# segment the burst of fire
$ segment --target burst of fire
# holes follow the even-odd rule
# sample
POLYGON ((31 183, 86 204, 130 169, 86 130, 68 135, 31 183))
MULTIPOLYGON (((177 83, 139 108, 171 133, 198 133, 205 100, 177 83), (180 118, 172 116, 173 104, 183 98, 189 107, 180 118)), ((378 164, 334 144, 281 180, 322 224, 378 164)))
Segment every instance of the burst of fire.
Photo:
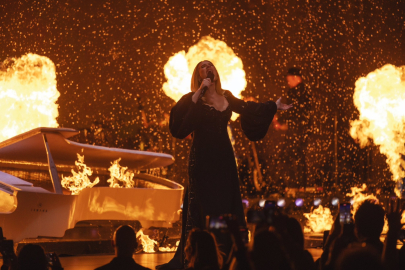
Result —
POLYGON ((314 209, 311 213, 304 213, 304 215, 307 219, 306 225, 304 228, 304 232, 307 233, 313 232, 317 233, 320 233, 326 230, 330 230, 332 226, 333 222, 333 217, 329 208, 325 207, 324 209, 322 205, 319 205, 318 208, 314 209))
POLYGON ((58 106, 56 102, 60 94, 57 90, 56 85, 56 78, 55 67, 52 61, 46 57, 33 54, 28 54, 18 58, 9 58, 0 64, 0 107, 2 111, 2 116, 0 120, 0 141, 2 141, 22 133, 38 127, 59 127, 56 119, 58 115, 58 106))
POLYGON ((155 251, 154 247, 158 245, 158 242, 149 238, 149 236, 144 234, 142 229, 140 229, 136 234, 137 239, 140 239, 141 242, 143 247, 143 251, 149 253, 154 253, 155 251))
MULTIPOLYGON (((190 86, 192 73, 196 65, 203 60, 209 60, 214 64, 220 76, 223 90, 224 89, 230 90, 235 97, 241 98, 240 94, 245 88, 247 84, 242 62, 240 58, 236 56, 232 49, 223 41, 216 40, 212 37, 206 36, 201 39, 197 44, 189 48, 188 52, 181 51, 170 57, 163 70, 168 81, 163 84, 163 89, 167 96, 168 96, 177 102, 183 95, 190 92, 190 86)), ((233 121, 238 117, 235 113, 232 117, 233 121)))
POLYGON ((375 195, 373 194, 365 194, 363 193, 367 188, 366 184, 363 184, 361 188, 355 187, 351 187, 351 193, 347 193, 346 196, 351 197, 352 211, 351 211, 353 215, 354 216, 359 206, 366 200, 372 200, 376 202, 377 203, 379 203, 379 201, 375 195))
MULTIPOLYGON (((405 66, 397 67, 388 64, 383 67, 372 72, 356 81, 354 97, 354 103, 358 109, 360 114, 359 119, 351 122, 351 128, 350 133, 353 138, 359 141, 361 147, 366 146, 371 139, 375 145, 378 145, 382 154, 386 155, 388 164, 393 175, 393 180, 397 181, 405 177, 405 162, 402 158, 405 152, 405 66)), ((400 196, 399 190, 396 190, 397 195, 400 196)))
POLYGON ((178 246, 180 241, 177 241, 175 246, 171 247, 159 247, 159 251, 162 252, 172 252, 177 250, 178 246))
POLYGON ((120 158, 112 162, 112 166, 108 169, 110 172, 110 179, 107 180, 108 183, 110 183, 110 187, 115 188, 122 188, 120 187, 128 188, 132 188, 135 184, 133 180, 135 174, 130 170, 127 171, 128 167, 124 167, 120 166, 119 161, 120 163, 121 158, 120 158))
POLYGON ((98 177, 92 182, 90 181, 89 176, 91 176, 93 172, 92 171, 85 163, 84 165, 84 156, 77 154, 78 160, 76 161, 75 162, 78 172, 75 172, 73 168, 71 171, 73 176, 67 177, 62 177, 61 183, 62 187, 69 189, 73 195, 78 194, 85 188, 90 188, 99 183, 99 179, 98 177))

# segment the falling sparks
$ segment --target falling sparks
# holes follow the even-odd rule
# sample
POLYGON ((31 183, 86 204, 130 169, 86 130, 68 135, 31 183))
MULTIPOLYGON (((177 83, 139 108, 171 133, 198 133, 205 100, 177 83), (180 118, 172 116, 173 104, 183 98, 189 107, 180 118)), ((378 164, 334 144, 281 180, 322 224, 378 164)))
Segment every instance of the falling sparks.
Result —
POLYGON ((108 170, 110 171, 110 179, 107 180, 108 183, 110 183, 110 187, 115 188, 131 188, 135 185, 133 179, 135 174, 130 170, 126 170, 129 168, 120 166, 119 161, 120 163, 121 158, 117 159, 118 160, 113 161, 111 166, 108 170))
POLYGON ((78 172, 75 172, 73 168, 71 171, 73 176, 66 177, 62 177, 61 183, 62 187, 69 189, 71 191, 72 195, 79 194, 83 189, 87 188, 91 188, 100 182, 98 177, 92 182, 90 181, 89 176, 91 176, 93 172, 91 168, 87 166, 84 162, 84 156, 77 154, 78 160, 76 161, 75 162, 78 172))
MULTIPOLYGON (((247 84, 245 77, 245 72, 243 69, 243 65, 241 60, 225 42, 217 40, 211 37, 207 36, 201 39, 198 43, 190 48, 187 53, 182 51, 169 58, 169 60, 164 67, 164 71, 167 81, 163 85, 163 89, 167 96, 177 101, 185 94, 190 92, 190 86, 192 73, 195 67, 200 61, 207 60, 211 61, 215 66, 219 74, 221 80, 222 88, 231 91, 234 96, 241 98, 240 94, 245 88, 247 84)), ((234 120, 238 117, 233 114, 232 119, 234 120)))
POLYGON ((309 233, 312 232, 317 233, 321 233, 326 230, 330 230, 332 226, 333 222, 333 217, 329 208, 325 207, 325 208, 321 205, 320 204, 317 208, 313 209, 311 213, 304 213, 304 215, 307 219, 306 226, 305 224, 304 231, 305 233, 309 233))
POLYGON ((47 57, 29 53, 19 58, 10 58, 5 60, 0 66, 0 106, 2 113, 0 121, 0 141, 2 141, 22 133, 38 127, 59 127, 56 119, 58 116, 58 106, 56 102, 60 94, 57 90, 56 85, 56 76, 54 63, 47 57))
MULTIPOLYGON (((405 153, 405 67, 396 67, 389 64, 357 80, 354 96, 354 102, 360 113, 359 119, 351 122, 351 128, 350 133, 353 138, 359 141, 361 147, 366 146, 371 139, 375 145, 379 146, 380 152, 386 156, 388 165, 393 176, 393 180, 397 181, 405 177, 405 162, 403 158, 405 153)), ((396 190, 398 196, 401 196, 400 191, 396 190)))
POLYGON ((155 251, 155 246, 159 245, 158 244, 158 242, 154 240, 150 239, 150 237, 149 236, 144 234, 142 229, 140 229, 136 234, 137 239, 139 239, 140 240, 143 247, 143 251, 147 253, 154 253, 155 251))

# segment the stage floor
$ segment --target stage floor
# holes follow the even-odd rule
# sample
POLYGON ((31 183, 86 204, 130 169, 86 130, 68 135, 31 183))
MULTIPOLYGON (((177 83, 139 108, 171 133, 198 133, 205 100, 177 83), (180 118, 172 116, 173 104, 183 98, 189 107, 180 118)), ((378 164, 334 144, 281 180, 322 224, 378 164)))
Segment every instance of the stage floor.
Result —
MULTIPOLYGON (((113 259, 114 255, 95 255, 93 256, 82 256, 60 257, 61 263, 65 270, 92 270, 109 262, 113 259)), ((158 253, 154 254, 137 254, 133 256, 136 262, 148 268, 155 269, 155 266, 168 262, 172 257, 175 253, 158 253)), ((315 260, 320 257, 322 253, 322 249, 309 249, 315 260)))

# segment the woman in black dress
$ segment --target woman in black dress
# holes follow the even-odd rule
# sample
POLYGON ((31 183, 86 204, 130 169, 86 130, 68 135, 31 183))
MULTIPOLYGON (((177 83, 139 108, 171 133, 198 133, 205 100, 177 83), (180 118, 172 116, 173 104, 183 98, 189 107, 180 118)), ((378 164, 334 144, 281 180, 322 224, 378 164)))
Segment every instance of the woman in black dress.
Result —
MULTIPOLYGON (((210 61, 202 61, 195 67, 191 81, 191 92, 183 96, 171 110, 170 119, 170 132, 174 137, 182 139, 193 133, 193 141, 189 157, 189 183, 185 195, 183 205, 183 221, 182 240, 184 240, 188 232, 193 228, 198 227, 202 229, 205 227, 205 219, 206 215, 215 217, 225 214, 235 214, 238 218, 240 227, 246 225, 242 204, 236 164, 233 149, 227 131, 227 125, 233 112, 240 113, 242 129, 247 137, 253 141, 261 140, 265 135, 277 110, 286 110, 293 106, 281 103, 281 98, 275 102, 269 101, 264 103, 246 102, 234 97, 230 91, 222 89, 220 78, 216 69, 210 61), (203 87, 209 87, 203 97, 199 98, 203 87), (213 81, 207 77, 208 72, 212 72, 214 76, 213 81)), ((170 264, 174 266, 176 261, 183 261, 181 254, 183 249, 180 244, 178 251, 170 264)))

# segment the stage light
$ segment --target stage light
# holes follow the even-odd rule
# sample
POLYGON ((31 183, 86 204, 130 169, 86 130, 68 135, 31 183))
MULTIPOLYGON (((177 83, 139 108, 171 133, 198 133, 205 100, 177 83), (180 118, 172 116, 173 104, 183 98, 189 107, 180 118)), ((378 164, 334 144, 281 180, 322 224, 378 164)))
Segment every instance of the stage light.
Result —
POLYGON ((277 206, 280 207, 284 207, 286 203, 284 198, 280 198, 277 202, 277 206))
POLYGON ((249 201, 246 199, 242 199, 242 203, 244 207, 244 208, 248 208, 249 206, 249 201))
POLYGON ((335 197, 331 200, 331 204, 334 206, 338 206, 339 204, 339 199, 335 197))
POLYGON ((263 208, 265 204, 266 200, 265 199, 261 199, 260 201, 259 199, 259 206, 263 208))
POLYGON ((302 207, 304 204, 304 199, 300 198, 297 198, 295 201, 295 205, 298 207, 302 207))
POLYGON ((354 203, 354 198, 351 198, 350 200, 350 204, 353 205, 354 203))
POLYGON ((313 204, 315 205, 313 206, 317 206, 321 205, 322 201, 320 198, 315 198, 313 204))

